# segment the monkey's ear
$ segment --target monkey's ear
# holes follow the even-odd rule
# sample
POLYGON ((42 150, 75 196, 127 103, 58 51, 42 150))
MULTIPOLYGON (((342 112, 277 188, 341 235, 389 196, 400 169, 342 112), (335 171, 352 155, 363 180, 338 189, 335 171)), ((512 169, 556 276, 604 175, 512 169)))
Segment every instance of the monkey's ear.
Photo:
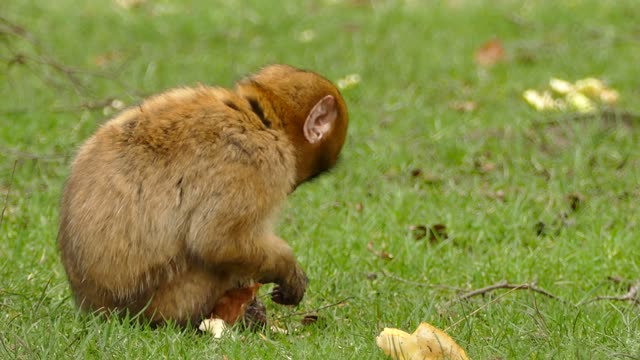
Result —
POLYGON ((322 140, 331 130, 337 118, 338 113, 335 98, 331 95, 327 95, 315 104, 311 111, 309 113, 303 127, 305 137, 309 143, 314 144, 322 140))

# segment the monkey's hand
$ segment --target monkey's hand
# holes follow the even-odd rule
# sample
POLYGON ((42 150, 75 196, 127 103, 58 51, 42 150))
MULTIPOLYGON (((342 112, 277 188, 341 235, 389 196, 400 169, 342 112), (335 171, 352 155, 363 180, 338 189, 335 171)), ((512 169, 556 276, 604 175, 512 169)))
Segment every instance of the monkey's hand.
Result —
POLYGON ((303 297, 307 287, 308 279, 303 270, 298 266, 296 266, 290 277, 286 280, 278 283, 271 293, 271 297, 274 302, 284 305, 295 305, 299 304, 303 297))

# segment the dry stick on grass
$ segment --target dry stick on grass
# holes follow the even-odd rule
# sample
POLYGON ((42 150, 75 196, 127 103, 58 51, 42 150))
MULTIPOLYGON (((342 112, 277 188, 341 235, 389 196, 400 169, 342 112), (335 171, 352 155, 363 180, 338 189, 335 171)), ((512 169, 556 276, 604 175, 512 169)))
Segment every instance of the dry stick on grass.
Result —
POLYGON ((301 312, 292 313, 275 318, 276 321, 295 316, 310 315, 318 312, 318 311, 326 309, 332 307, 341 305, 345 303, 349 300, 354 298, 350 296, 343 299, 334 303, 322 306, 312 310, 301 312))
POLYGON ((513 284, 509 284, 505 279, 495 284, 475 290, 469 292, 457 298, 446 303, 444 307, 449 307, 454 302, 464 300, 475 296, 482 295, 500 289, 510 289, 506 293, 502 294, 481 306, 449 326, 443 330, 447 332, 452 328, 479 312, 488 306, 496 302, 510 294, 518 290, 530 290, 544 295, 555 300, 557 300, 564 304, 568 304, 566 301, 552 294, 545 290, 538 287, 534 282, 515 285, 513 284))
POLYGON ((442 330, 446 333, 447 332, 464 321, 482 310, 492 304, 507 296, 518 289, 514 288, 484 304, 470 313, 466 315, 454 323, 450 325, 444 329, 442 330))
POLYGON ((631 302, 636 305, 640 305, 640 280, 634 284, 630 286, 627 293, 619 296, 598 296, 592 299, 580 304, 586 304, 598 301, 607 300, 623 301, 627 301, 631 302))
MULTIPOLYGON (((29 43, 33 48, 35 55, 31 56, 27 55, 21 50, 14 49, 11 45, 10 41, 6 41, 10 54, 10 58, 0 58, 0 61, 4 61, 8 66, 15 65, 26 65, 31 64, 40 65, 62 75, 73 85, 75 91, 80 94, 85 94, 91 91, 87 85, 81 80, 80 75, 86 75, 97 78, 101 78, 113 81, 127 90, 131 94, 138 98, 142 96, 138 91, 134 90, 123 81, 116 75, 121 72, 119 68, 113 72, 107 72, 93 71, 70 67, 57 61, 51 57, 42 55, 44 52, 39 42, 26 28, 15 23, 6 18, 0 16, 0 36, 4 35, 21 39, 29 43)), ((62 88, 62 85, 57 83, 50 75, 45 73, 41 77, 44 82, 56 88, 62 88)))
POLYGON ((25 152, 10 148, 0 146, 0 153, 9 157, 14 157, 20 159, 34 160, 45 161, 60 161, 67 160, 72 154, 64 153, 38 154, 35 153, 25 152))
POLYGON ((482 295, 486 294, 493 291, 501 289, 522 290, 529 290, 546 296, 552 299, 557 300, 564 304, 568 304, 566 301, 537 286, 535 282, 526 283, 520 284, 509 284, 507 280, 503 280, 495 284, 478 289, 470 291, 446 303, 445 306, 447 307, 451 305, 455 302, 457 302, 468 299, 475 296, 482 295))
POLYGON ((385 270, 381 270, 382 274, 387 277, 394 280, 412 285, 421 287, 440 288, 451 290, 460 291, 463 289, 454 286, 438 284, 432 284, 419 282, 405 279, 391 273, 385 270))
POLYGON ((7 192, 2 210, 0 213, 0 228, 1 228, 3 221, 5 212, 7 208, 10 194, 14 177, 15 171, 17 166, 18 160, 15 160, 14 163, 9 182, 7 192))

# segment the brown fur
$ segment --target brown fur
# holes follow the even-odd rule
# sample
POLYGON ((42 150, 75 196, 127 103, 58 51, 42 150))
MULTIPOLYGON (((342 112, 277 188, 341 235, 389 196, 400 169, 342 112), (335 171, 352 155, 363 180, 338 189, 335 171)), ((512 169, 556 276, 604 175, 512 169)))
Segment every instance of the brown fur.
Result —
POLYGON ((158 323, 170 319, 180 323, 197 322, 209 315, 226 292, 251 285, 254 281, 278 283, 271 296, 275 302, 297 305, 304 295, 307 279, 287 243, 273 234, 272 224, 278 208, 297 185, 334 165, 345 139, 347 120, 346 107, 337 89, 328 81, 317 74, 282 65, 272 65, 239 83, 235 90, 203 86, 170 90, 125 111, 103 125, 80 149, 74 161, 62 198, 58 239, 64 265, 77 303, 85 310, 142 312, 144 317, 158 323), (301 130, 314 104, 326 94, 336 97, 338 117, 329 134, 316 144, 306 142, 301 130))

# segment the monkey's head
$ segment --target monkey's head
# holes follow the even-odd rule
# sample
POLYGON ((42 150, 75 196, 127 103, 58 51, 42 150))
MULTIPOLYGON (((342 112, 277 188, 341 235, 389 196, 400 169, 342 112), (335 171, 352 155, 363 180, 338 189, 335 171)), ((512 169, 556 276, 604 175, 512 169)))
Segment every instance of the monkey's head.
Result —
POLYGON ((255 111, 257 106, 265 119, 265 123, 276 129, 282 129, 296 148, 296 186, 334 166, 345 141, 348 123, 348 115, 345 102, 337 88, 328 80, 318 74, 285 65, 270 65, 253 75, 239 82, 237 86, 238 93, 248 99, 255 111))

